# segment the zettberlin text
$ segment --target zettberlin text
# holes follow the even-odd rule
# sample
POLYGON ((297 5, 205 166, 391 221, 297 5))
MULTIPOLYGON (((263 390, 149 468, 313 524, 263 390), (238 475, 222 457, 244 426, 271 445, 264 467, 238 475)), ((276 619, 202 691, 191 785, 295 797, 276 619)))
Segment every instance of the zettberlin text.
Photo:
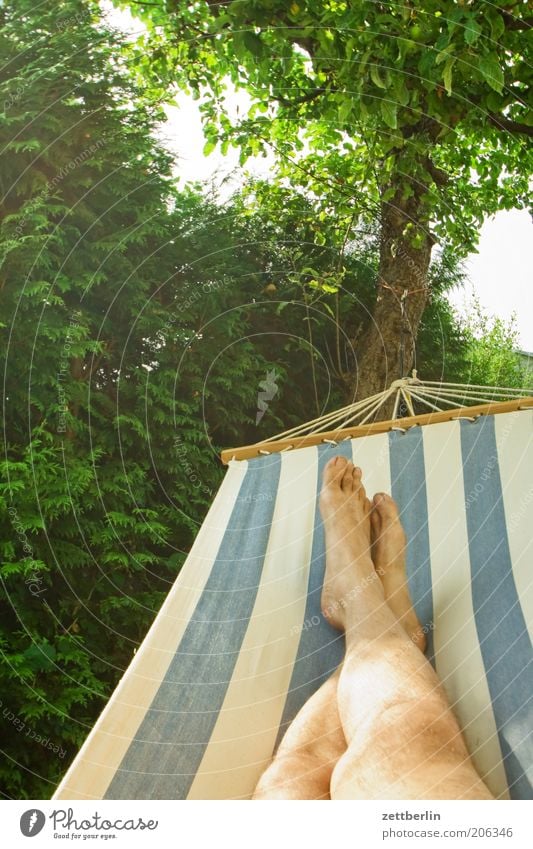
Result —
POLYGON ((427 811, 411 813, 410 811, 392 812, 382 812, 382 820, 440 820, 442 816, 438 813, 426 810, 427 811))

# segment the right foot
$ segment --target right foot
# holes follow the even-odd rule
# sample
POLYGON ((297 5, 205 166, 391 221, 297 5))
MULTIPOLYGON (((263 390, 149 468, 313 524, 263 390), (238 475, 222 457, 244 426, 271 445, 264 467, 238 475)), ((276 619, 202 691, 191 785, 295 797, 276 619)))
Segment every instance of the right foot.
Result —
POLYGON ((361 481, 361 470, 340 455, 331 459, 324 469, 323 484, 320 496, 320 509, 324 523, 326 539, 326 569, 321 599, 322 613, 334 627, 345 629, 345 608, 361 592, 375 590, 383 599, 383 591, 375 572, 371 556, 371 538, 370 517, 371 505, 361 481))
POLYGON ((426 636, 414 609, 409 592, 405 563, 406 537, 400 521, 398 508, 393 498, 385 493, 379 493, 374 496, 372 512, 370 516, 372 531, 372 557, 376 571, 382 583, 388 605, 414 644, 423 652, 426 646, 426 636))

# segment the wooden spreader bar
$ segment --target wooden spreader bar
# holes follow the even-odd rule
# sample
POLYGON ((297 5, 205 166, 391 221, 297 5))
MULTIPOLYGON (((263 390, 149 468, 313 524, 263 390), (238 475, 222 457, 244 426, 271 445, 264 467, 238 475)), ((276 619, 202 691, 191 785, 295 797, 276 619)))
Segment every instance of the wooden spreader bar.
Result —
POLYGON ((227 465, 232 459, 237 460, 251 459, 262 455, 307 447, 325 442, 335 442, 387 432, 391 430, 406 430, 415 426, 421 426, 460 419, 474 419, 480 416, 511 412, 519 410, 533 409, 533 397, 526 397, 509 401, 498 402, 428 413, 397 419, 338 429, 295 437, 261 442, 256 444, 221 451, 221 461, 227 465))

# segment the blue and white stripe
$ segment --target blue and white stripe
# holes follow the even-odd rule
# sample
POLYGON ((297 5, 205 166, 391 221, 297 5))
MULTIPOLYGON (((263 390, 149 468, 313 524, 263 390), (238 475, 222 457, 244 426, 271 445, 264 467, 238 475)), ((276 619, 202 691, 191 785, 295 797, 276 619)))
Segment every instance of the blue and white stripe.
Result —
POLYGON ((147 636, 104 711, 54 796, 58 799, 206 799, 249 798, 288 724, 301 706, 343 659, 344 637, 329 626, 320 613, 320 593, 324 570, 324 538, 317 501, 323 466, 334 453, 341 453, 362 467, 368 492, 390 491, 399 504, 408 539, 408 579, 419 617, 428 630, 430 656, 458 717, 475 764, 496 797, 533 799, 533 672, 531 638, 533 627, 533 569, 531 565, 533 517, 532 411, 525 411, 431 425, 358 439, 232 463, 184 567, 147 636))

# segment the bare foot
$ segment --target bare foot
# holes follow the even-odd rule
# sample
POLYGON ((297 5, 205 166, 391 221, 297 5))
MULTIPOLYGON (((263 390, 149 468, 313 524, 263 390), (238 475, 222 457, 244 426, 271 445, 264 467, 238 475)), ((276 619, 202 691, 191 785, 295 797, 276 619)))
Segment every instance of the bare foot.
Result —
POLYGON ((361 470, 343 457, 338 456, 331 459, 324 469, 323 484, 320 496, 320 508, 325 527, 326 541, 326 569, 321 600, 323 614, 334 627, 344 630, 346 604, 373 583, 379 592, 383 592, 376 575, 371 557, 371 535, 370 514, 372 507, 361 481, 361 470))
POLYGON ((409 592, 405 563, 406 537, 400 521, 398 508, 393 498, 384 492, 374 495, 373 508, 370 516, 372 532, 372 557, 376 571, 383 585, 386 601, 402 626, 415 645, 423 652, 426 646, 426 636, 414 609, 409 592))

